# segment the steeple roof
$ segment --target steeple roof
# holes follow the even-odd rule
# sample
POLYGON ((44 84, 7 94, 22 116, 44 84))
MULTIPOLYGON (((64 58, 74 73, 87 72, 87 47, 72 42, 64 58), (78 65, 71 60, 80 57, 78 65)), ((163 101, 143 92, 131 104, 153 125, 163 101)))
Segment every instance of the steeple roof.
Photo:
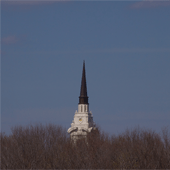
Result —
POLYGON ((81 84, 80 95, 79 100, 79 104, 88 104, 87 88, 86 81, 85 65, 85 60, 83 63, 83 66, 82 77, 81 84))

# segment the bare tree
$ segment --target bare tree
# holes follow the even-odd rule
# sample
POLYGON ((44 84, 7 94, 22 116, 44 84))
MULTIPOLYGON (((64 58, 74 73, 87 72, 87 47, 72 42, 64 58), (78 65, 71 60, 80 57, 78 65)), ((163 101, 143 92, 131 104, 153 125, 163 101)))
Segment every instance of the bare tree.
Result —
POLYGON ((170 135, 167 128, 163 129, 161 135, 151 130, 146 130, 138 127, 131 130, 127 130, 123 133, 118 135, 113 135, 111 136, 104 132, 99 128, 88 134, 86 138, 79 139, 76 143, 72 142, 69 135, 67 134, 66 129, 60 126, 50 124, 45 126, 40 124, 24 126, 16 126, 11 129, 12 134, 8 136, 3 133, 0 134, 1 152, 1 169, 81 169, 151 169, 166 169, 170 168, 170 135))

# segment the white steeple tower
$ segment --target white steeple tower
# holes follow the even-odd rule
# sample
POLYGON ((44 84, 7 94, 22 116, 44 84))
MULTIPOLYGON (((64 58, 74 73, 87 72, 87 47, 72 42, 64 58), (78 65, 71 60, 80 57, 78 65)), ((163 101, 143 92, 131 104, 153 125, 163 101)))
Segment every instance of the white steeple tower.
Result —
POLYGON ((85 137, 89 131, 90 133, 94 128, 95 130, 95 123, 93 121, 93 116, 90 110, 90 113, 89 110, 89 106, 87 92, 86 80, 85 67, 85 62, 83 62, 83 69, 82 76, 81 87, 79 101, 78 107, 78 111, 76 110, 73 121, 72 120, 71 127, 68 129, 68 133, 70 133, 71 137, 74 141, 80 137, 85 137))

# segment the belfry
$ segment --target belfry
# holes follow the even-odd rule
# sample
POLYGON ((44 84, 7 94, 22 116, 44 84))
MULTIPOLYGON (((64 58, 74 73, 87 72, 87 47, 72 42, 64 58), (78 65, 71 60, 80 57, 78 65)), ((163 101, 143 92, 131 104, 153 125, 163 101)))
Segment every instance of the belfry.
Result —
POLYGON ((83 67, 82 76, 80 92, 78 108, 78 111, 76 110, 73 121, 72 120, 71 126, 68 130, 68 134, 69 132, 71 137, 74 141, 77 140, 79 138, 84 137, 90 132, 95 129, 95 123, 93 121, 93 116, 90 110, 90 113, 89 110, 89 106, 87 92, 86 77, 85 66, 85 62, 83 62, 83 67))

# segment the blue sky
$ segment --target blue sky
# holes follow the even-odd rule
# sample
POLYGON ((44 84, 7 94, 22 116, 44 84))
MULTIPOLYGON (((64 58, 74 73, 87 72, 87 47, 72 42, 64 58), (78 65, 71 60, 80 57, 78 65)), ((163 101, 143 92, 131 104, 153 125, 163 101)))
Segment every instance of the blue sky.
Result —
POLYGON ((128 128, 139 126, 143 128, 150 128, 158 132, 165 126, 170 127, 170 80, 169 76, 170 72, 170 2, 168 1, 137 1, 57 1, 2 1, 1 8, 1 130, 9 135, 11 126, 20 125, 25 125, 37 123, 52 123, 62 125, 67 128, 69 128, 78 104, 83 62, 84 59, 86 63, 86 71, 87 85, 90 107, 94 117, 94 121, 105 131, 111 134, 121 132, 128 128))

